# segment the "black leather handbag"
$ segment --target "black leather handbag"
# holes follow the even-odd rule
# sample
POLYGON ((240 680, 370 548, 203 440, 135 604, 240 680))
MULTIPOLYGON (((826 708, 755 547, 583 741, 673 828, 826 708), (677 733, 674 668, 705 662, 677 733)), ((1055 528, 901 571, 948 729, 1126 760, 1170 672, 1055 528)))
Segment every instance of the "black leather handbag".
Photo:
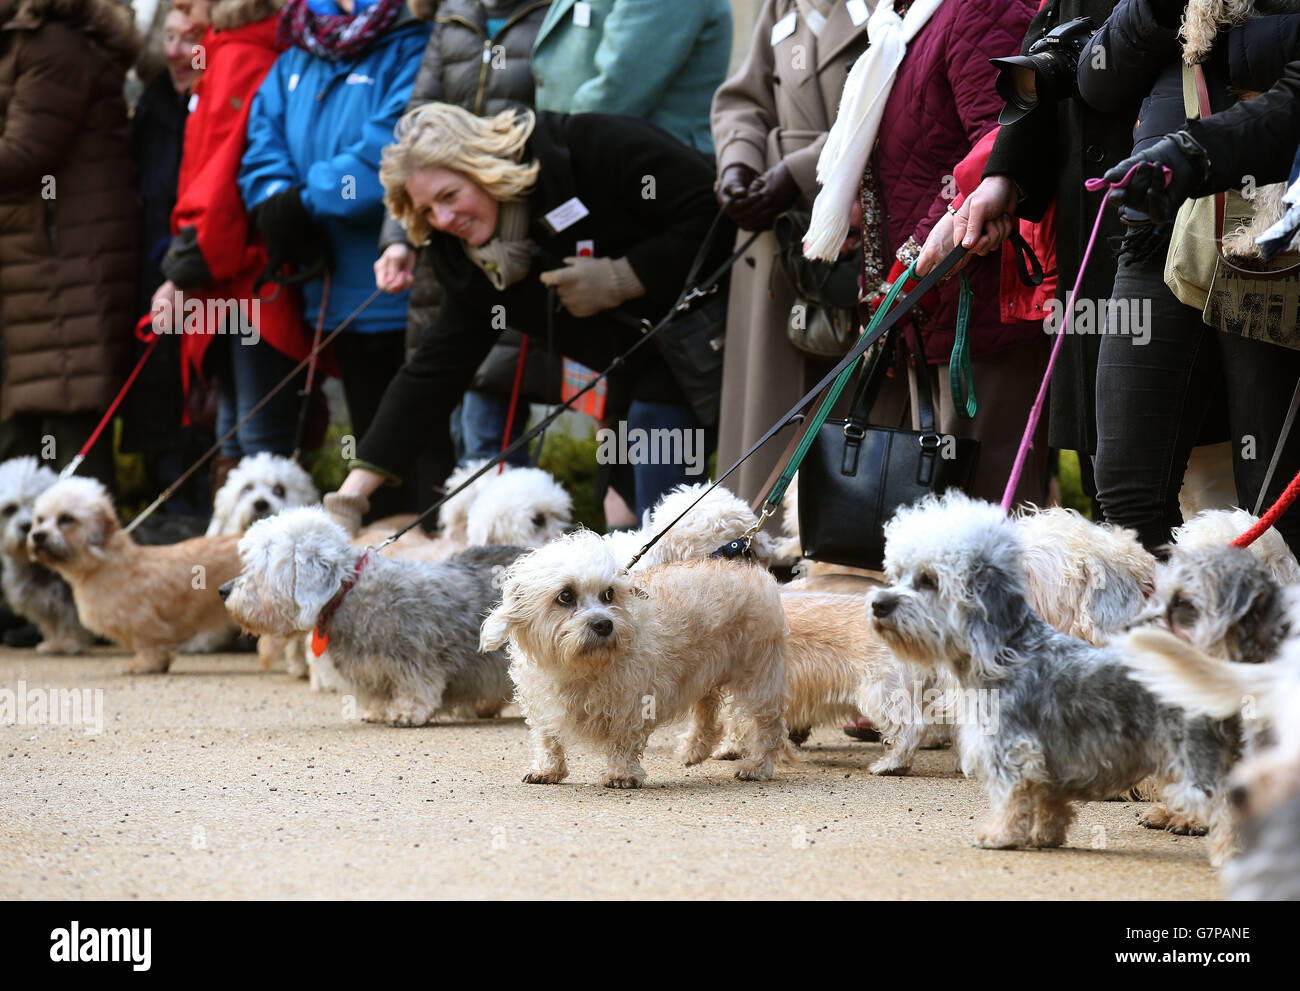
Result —
POLYGON ((860 376, 847 419, 826 419, 799 468, 799 527, 804 555, 811 559, 872 570, 881 570, 884 556, 883 527, 898 508, 953 486, 968 488, 977 463, 979 441, 941 436, 937 430, 935 409, 919 333, 909 329, 916 346, 909 349, 901 327, 892 334, 916 370, 918 431, 870 425, 868 415, 884 381, 890 348, 881 346, 860 376))
POLYGON ((714 427, 719 423, 727 313, 729 280, 724 279, 715 291, 672 319, 656 334, 654 342, 678 385, 687 398, 697 419, 705 427, 714 427))

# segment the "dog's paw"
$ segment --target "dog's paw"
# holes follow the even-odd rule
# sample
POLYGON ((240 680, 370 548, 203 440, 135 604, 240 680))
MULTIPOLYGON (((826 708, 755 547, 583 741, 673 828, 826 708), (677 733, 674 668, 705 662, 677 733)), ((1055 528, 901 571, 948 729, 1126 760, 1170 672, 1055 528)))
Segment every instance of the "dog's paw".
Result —
POLYGON ((739 760, 744 756, 742 749, 735 743, 724 742, 717 747, 713 752, 711 756, 714 760, 726 761, 739 760))
POLYGON ((501 700, 497 700, 486 699, 476 701, 474 705, 475 712, 477 717, 482 719, 495 718, 499 715, 505 703, 501 700))
POLYGON ((127 664, 124 669, 124 673, 132 675, 141 674, 154 674, 167 673, 169 669, 171 658, 167 656, 138 656, 135 660, 127 664))
POLYGON ((530 771, 522 779, 523 783, 534 784, 556 784, 560 783, 564 776, 564 772, 558 771, 530 771))
POLYGON ((63 656, 69 656, 81 654, 85 649, 81 644, 75 641, 44 640, 34 647, 38 653, 46 655, 63 656))
POLYGON ((1180 814, 1170 815, 1169 823, 1165 826, 1166 831, 1179 835, 1204 836, 1209 832, 1208 827, 1202 824, 1192 816, 1180 814))
POLYGON ((712 748, 703 741, 697 741, 686 746, 681 753, 681 759, 686 767, 695 766, 710 758, 712 748))
POLYGON ((735 772, 734 777, 739 780, 752 781, 770 781, 774 773, 771 759, 766 759, 759 761, 751 761, 741 765, 735 772))
POLYGON ((979 848, 1000 850, 1005 849, 1017 849, 1022 848, 1024 844, 1021 838, 992 830, 981 829, 977 831, 973 845, 979 848))
POLYGON ((910 770, 910 764, 903 763, 897 760, 893 754, 888 754, 868 766, 868 770, 872 775, 887 776, 906 776, 910 770))
POLYGON ((790 729, 788 733, 788 738, 795 746, 802 747, 807 741, 811 734, 811 727, 801 727, 803 728, 790 729))
POLYGON ((630 776, 610 774, 606 776, 602 783, 604 787, 608 788, 627 789, 640 789, 643 784, 643 778, 639 776, 630 776))
POLYGON ((1162 830, 1167 828, 1174 817, 1171 814, 1163 804, 1155 803, 1138 818, 1139 824, 1145 828, 1162 830))

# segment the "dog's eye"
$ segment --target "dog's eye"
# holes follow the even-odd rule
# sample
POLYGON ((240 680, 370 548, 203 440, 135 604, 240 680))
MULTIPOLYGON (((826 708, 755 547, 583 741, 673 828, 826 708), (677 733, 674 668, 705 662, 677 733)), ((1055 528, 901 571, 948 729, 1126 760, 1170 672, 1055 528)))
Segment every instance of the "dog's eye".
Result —
POLYGON ((253 487, 252 483, 247 483, 241 490, 241 494, 247 493, 252 491, 253 487))
POLYGON ((577 597, 571 588, 565 588, 557 595, 556 600, 559 604, 568 606, 573 604, 577 597))
POLYGON ((922 590, 937 590, 937 581, 935 577, 932 573, 925 572, 919 575, 915 582, 915 588, 922 590))
POLYGON ((532 517, 532 524, 534 528, 540 530, 544 528, 546 523, 546 518, 544 514, 539 512, 532 517))
POLYGON ((17 510, 17 505, 13 504, 7 504, 3 509, 3 514, 6 516, 12 516, 17 510))
POLYGON ((57 519, 57 525, 61 526, 70 526, 76 522, 75 518, 69 514, 64 513, 59 515, 57 519))
POLYGON ((614 600, 614 591, 613 587, 609 587, 600 596, 601 601, 606 604, 611 604, 614 600))
POLYGON ((277 484, 272 488, 273 495, 277 498, 283 498, 285 495, 285 490, 282 484, 277 484))

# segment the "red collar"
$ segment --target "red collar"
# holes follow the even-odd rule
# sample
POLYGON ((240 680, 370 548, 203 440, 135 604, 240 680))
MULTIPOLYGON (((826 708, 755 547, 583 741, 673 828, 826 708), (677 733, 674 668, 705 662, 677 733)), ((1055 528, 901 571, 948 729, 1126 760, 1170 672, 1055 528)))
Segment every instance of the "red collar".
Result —
POLYGON ((329 640, 328 624, 349 591, 357 584, 364 569, 371 559, 372 553, 368 548, 365 553, 358 559, 352 573, 345 578, 339 590, 321 612, 312 633, 311 647, 314 656, 319 657, 327 650, 329 640))

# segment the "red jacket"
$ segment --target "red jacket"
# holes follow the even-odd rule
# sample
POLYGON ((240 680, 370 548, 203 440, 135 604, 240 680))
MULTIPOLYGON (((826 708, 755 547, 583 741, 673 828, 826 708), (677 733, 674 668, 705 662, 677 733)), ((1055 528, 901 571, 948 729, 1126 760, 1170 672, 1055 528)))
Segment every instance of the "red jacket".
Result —
MULTIPOLYGON (((909 45, 885 107, 876 154, 876 166, 886 213, 888 255, 892 255, 912 236, 921 244, 947 209, 955 192, 954 170, 981 138, 993 130, 1003 102, 994 89, 996 71, 988 59, 1018 53, 1037 5, 1036 0, 945 0, 909 45)), ((1027 342, 1044 334, 1041 322, 1003 321, 999 304, 1000 263, 994 255, 971 262, 967 269, 973 292, 970 333, 974 357, 990 355, 1027 342)), ((959 282, 954 278, 938 288, 939 302, 923 326, 927 357, 932 364, 949 360, 955 331, 959 282)))
MULTIPOLYGON (((254 95, 281 50, 275 43, 277 15, 257 22, 221 31, 210 29, 203 40, 208 65, 195 89, 186 129, 176 204, 170 224, 174 238, 185 227, 192 227, 213 282, 203 288, 202 297, 227 300, 252 300, 254 283, 266 264, 266 250, 250 223, 235 182, 244 149, 247 120, 254 95)), ((262 339, 289 357, 299 361, 310 351, 310 337, 303 323, 299 291, 269 283, 260 288, 260 320, 257 327, 262 339)), ((202 360, 213 337, 212 333, 181 335, 182 377, 187 393, 192 371, 202 374, 202 360)))

